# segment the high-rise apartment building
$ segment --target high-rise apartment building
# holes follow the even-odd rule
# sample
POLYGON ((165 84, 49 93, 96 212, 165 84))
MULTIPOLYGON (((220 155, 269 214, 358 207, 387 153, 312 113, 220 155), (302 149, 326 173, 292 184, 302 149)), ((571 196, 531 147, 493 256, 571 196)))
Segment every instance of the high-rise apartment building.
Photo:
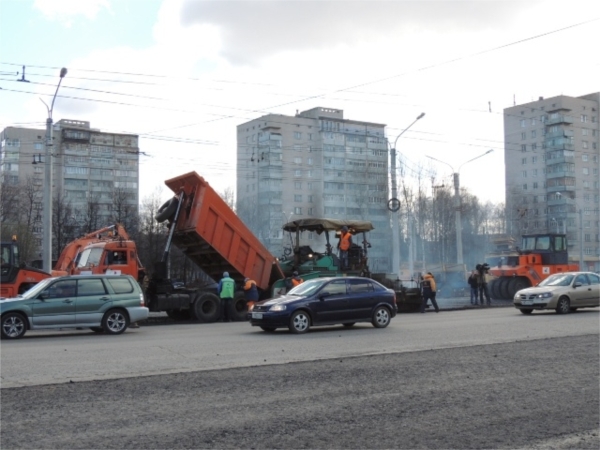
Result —
MULTIPOLYGON (((72 221, 83 230, 84 223, 93 230, 112 224, 117 218, 117 209, 121 216, 137 217, 139 198, 139 151, 137 135, 102 132, 91 127, 89 122, 62 119, 53 125, 53 174, 52 178, 53 202, 58 198, 70 207, 72 221)), ((42 194, 45 172, 45 129, 7 127, 1 132, 0 175, 3 183, 29 187, 35 196, 32 206, 35 212, 33 232, 39 237, 41 249, 42 221, 42 194)))
MULTIPOLYGON (((282 255, 286 247, 292 248, 291 238, 282 232, 283 224, 296 218, 318 217, 323 218, 370 220, 376 228, 369 233, 369 265, 372 272, 391 272, 391 238, 390 217, 387 209, 388 193, 388 151, 384 124, 344 119, 342 110, 318 107, 290 116, 269 114, 237 126, 237 213, 274 255, 282 255)), ((325 238, 314 233, 303 233, 300 245, 307 245, 317 252, 325 252, 325 238)))
POLYGON ((600 92, 578 97, 558 96, 511 107, 504 110, 506 185, 506 204, 510 231, 516 234, 543 232, 567 232, 570 262, 578 263, 581 255, 584 263, 582 270, 600 271, 600 138, 599 120, 600 92))

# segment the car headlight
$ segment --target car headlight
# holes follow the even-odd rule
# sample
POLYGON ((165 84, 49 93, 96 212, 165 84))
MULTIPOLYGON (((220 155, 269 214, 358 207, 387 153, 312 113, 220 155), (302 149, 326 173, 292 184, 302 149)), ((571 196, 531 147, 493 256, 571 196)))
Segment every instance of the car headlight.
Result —
POLYGON ((552 297, 554 295, 550 292, 545 292, 547 293, 542 293, 537 295, 537 298, 543 299, 552 297))
POLYGON ((286 305, 282 304, 275 304, 277 305, 273 305, 270 309, 270 311, 282 311, 286 310, 286 305))

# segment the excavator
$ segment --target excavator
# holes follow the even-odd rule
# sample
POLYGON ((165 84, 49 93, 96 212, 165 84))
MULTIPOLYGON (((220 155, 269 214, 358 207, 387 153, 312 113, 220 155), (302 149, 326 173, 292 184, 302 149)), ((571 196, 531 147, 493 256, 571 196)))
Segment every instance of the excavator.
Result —
POLYGON ((12 242, 1 242, 2 259, 0 297, 7 298, 14 297, 24 292, 42 280, 51 277, 78 274, 98 274, 103 273, 126 274, 133 275, 140 283, 145 275, 145 270, 139 259, 135 242, 131 240, 127 232, 121 224, 116 224, 94 231, 74 240, 65 246, 51 273, 32 267, 27 266, 19 261, 17 238, 13 236, 12 242))
POLYGON ((135 242, 131 240, 127 232, 121 224, 115 224, 93 232, 72 241, 64 248, 51 275, 56 276, 71 274, 101 274, 108 273, 133 275, 140 283, 145 275, 145 270, 139 259, 135 242))

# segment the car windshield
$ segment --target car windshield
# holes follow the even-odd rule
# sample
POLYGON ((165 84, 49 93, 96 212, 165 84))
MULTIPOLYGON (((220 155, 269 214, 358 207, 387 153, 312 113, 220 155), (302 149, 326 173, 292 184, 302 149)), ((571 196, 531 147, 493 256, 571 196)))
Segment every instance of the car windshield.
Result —
POLYGON ((48 278, 41 281, 28 290, 19 297, 26 298, 33 298, 39 294, 42 291, 51 283, 58 278, 55 277, 53 278, 48 278))
POLYGON ((286 295, 293 295, 304 296, 311 295, 322 287, 327 281, 322 279, 317 279, 313 280, 308 280, 293 288, 286 295))
POLYGON ((551 276, 539 283, 539 286, 569 286, 571 283, 574 277, 573 275, 561 274, 557 274, 551 276))

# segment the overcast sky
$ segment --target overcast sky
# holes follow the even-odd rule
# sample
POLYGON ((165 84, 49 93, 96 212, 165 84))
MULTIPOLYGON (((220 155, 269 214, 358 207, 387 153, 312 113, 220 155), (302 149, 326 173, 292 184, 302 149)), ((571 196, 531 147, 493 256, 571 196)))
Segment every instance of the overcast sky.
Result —
POLYGON ((163 184, 163 180, 195 169, 219 191, 235 186, 236 126, 267 113, 290 115, 318 106, 343 109, 345 118, 386 124, 391 142, 423 111, 427 114, 397 141, 404 176, 414 179, 418 175, 437 184, 451 184, 451 175, 461 164, 493 148, 493 153, 461 167, 461 185, 485 201, 504 202, 504 169, 503 108, 555 95, 580 96, 600 90, 600 2, 595 0, 461 1, 353 1, 41 0, 1 0, 0 9, 0 126, 45 127, 46 109, 39 99, 52 100, 61 67, 69 68, 55 103, 53 118, 85 120, 103 131, 141 134, 141 199, 163 184), (439 164, 424 155, 432 156, 448 164, 439 164))

